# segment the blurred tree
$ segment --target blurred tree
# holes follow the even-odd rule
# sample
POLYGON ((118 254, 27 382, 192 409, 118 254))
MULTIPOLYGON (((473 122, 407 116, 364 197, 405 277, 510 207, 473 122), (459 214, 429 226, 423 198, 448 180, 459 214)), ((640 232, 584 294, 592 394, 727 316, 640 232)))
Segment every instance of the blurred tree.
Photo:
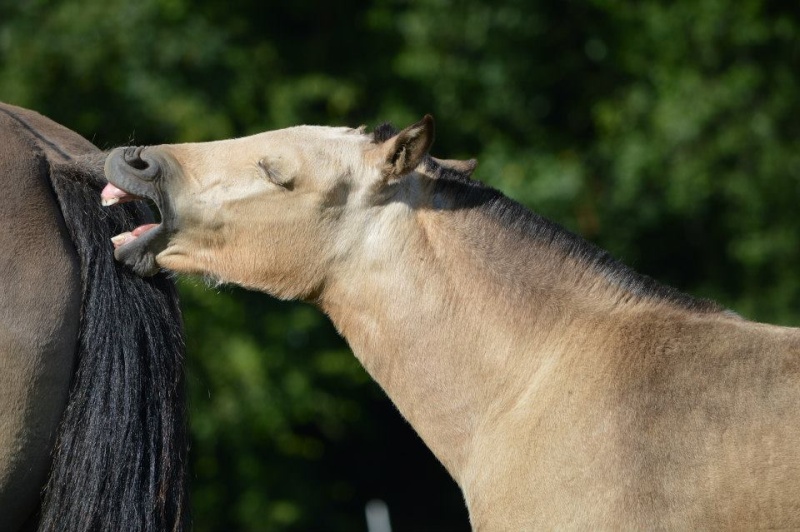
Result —
POLYGON ((798 124, 792 119, 800 110, 796 94, 800 12, 795 5, 749 0, 738 2, 719 0, 626 3, 613 0, 582 2, 453 2, 443 0, 418 3, 401 17, 399 27, 406 44, 397 56, 398 74, 415 79, 442 119, 450 153, 469 147, 480 154, 478 177, 497 185, 512 196, 593 239, 639 269, 696 294, 717 298, 749 316, 787 323, 798 323, 800 288, 794 266, 798 264, 800 222, 792 206, 797 198, 800 163, 798 124))
POLYGON ((800 257, 800 222, 794 206, 800 191, 800 127, 793 118, 799 111, 797 63, 800 58, 800 12, 796 5, 747 0, 739 2, 707 0, 700 2, 648 2, 622 8, 614 1, 597 2, 614 12, 622 36, 616 62, 630 80, 611 98, 596 105, 594 115, 599 137, 594 149, 604 219, 618 231, 607 231, 606 242, 649 271, 695 292, 722 300, 747 316, 772 321, 797 324, 800 317, 800 285, 796 270, 800 257))
MULTIPOLYGON (((403 126, 429 111, 436 115, 439 135, 433 153, 448 157, 479 157, 477 177, 603 246, 639 270, 698 295, 714 297, 750 318, 796 324, 800 321, 800 222, 795 205, 800 197, 799 111, 800 9, 793 4, 751 0, 692 0, 624 2, 617 0, 417 0, 344 0, 338 3, 198 0, 91 1, 0 1, 0 99, 39 110, 104 146, 204 140, 240 135, 298 123, 373 124, 388 118, 403 126)), ((363 528, 363 504, 374 496, 387 500, 396 530, 465 529, 467 517, 455 486, 352 357, 327 320, 309 306, 284 303, 236 289, 207 289, 193 280, 181 283, 189 342, 194 474, 195 527, 199 530, 323 530, 363 528)))

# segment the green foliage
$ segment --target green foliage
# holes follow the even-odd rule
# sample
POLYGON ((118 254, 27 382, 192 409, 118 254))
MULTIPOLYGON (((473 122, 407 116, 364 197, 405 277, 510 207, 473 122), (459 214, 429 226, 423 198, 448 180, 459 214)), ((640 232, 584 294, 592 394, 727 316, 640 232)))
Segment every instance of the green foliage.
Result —
MULTIPOLYGON (((341 340, 316 311, 307 305, 281 303, 255 294, 226 290, 209 295, 208 290, 189 281, 181 284, 187 331, 198 331, 188 336, 188 353, 201 363, 192 364, 190 378, 195 467, 194 505, 199 509, 196 526, 200 530, 217 530, 237 522, 242 528, 274 530, 283 526, 313 524, 312 512, 328 505, 327 497, 337 498, 332 486, 322 490, 308 489, 305 483, 314 478, 315 470, 325 469, 326 445, 343 441, 350 427, 363 423, 364 411, 355 396, 370 398, 373 392, 364 389, 369 379, 341 340), (221 481, 234 484, 222 489, 221 481)), ((345 495, 355 491, 343 478, 335 484, 345 495)))
POLYGON ((798 79, 792 64, 798 59, 800 28, 797 10, 757 1, 727 2, 709 0, 703 2, 645 3, 619 17, 625 29, 618 66, 631 78, 612 98, 597 104, 595 114, 599 138, 596 144, 597 174, 603 176, 605 192, 604 218, 627 227, 625 233, 607 237, 616 249, 629 248, 624 253, 660 277, 670 277, 690 290, 718 298, 750 317, 796 324, 800 315, 800 293, 793 265, 799 264, 800 221, 794 207, 800 191, 800 128, 791 117, 800 111, 800 103, 793 89, 798 79), (684 241, 664 246, 677 233, 684 241))
MULTIPOLYGON (((297 123, 374 124, 387 118, 405 126, 429 111, 437 117, 436 156, 479 158, 477 177, 605 247, 637 269, 694 294, 715 297, 750 318, 793 324, 800 322, 800 219, 796 206, 800 197, 800 98, 800 11, 794 4, 761 0, 585 1, 523 0, 388 0, 286 3, 246 0, 232 4, 218 0, 31 1, 0 4, 0 99, 39 110, 104 146, 202 140, 240 135, 297 123)), ((350 529, 362 527, 362 505, 370 496, 387 498, 397 528, 466 526, 456 490, 430 456, 423 453, 415 440, 318 311, 237 290, 209 290, 186 281, 181 284, 189 339, 196 527, 200 530, 350 529)))

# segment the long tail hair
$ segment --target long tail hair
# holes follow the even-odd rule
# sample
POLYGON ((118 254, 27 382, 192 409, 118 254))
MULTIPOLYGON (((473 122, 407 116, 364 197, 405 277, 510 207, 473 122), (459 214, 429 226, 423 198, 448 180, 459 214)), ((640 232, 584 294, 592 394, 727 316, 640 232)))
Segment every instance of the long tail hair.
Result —
POLYGON ((75 374, 57 438, 51 473, 44 496, 39 527, 41 531, 139 530, 146 531, 186 529, 188 511, 187 490, 187 442, 183 363, 184 347, 181 318, 174 284, 162 274, 143 280, 115 262, 109 238, 144 222, 147 215, 137 206, 129 204, 106 210, 100 206, 99 195, 103 183, 101 152, 82 159, 51 166, 51 181, 70 235, 80 260, 83 291, 75 374))

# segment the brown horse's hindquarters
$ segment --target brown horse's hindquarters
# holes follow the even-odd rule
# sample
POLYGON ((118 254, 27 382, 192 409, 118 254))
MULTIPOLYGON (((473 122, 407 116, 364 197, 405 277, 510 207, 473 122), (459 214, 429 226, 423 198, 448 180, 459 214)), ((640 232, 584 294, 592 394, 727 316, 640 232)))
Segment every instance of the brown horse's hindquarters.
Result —
POLYGON ((36 144, 35 139, 25 127, 5 112, 0 112, 0 129, 2 136, 0 147, 0 185, 3 191, 0 212, 0 363, 0 529, 16 529, 36 510, 46 480, 59 421, 67 400, 77 340, 81 302, 79 264, 49 183, 48 166, 45 153, 36 144))

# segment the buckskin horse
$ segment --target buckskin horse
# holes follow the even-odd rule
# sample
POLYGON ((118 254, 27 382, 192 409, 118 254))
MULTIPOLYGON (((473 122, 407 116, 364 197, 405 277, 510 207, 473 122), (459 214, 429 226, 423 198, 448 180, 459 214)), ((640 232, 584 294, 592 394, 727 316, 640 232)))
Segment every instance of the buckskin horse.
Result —
POLYGON ((0 373, 0 530, 30 529, 83 531, 98 530, 180 530, 186 522, 186 445, 183 382, 183 339, 174 287, 162 274, 143 280, 112 260, 109 237, 129 225, 146 221, 144 211, 130 205, 113 212, 103 211, 97 196, 106 182, 102 174, 104 154, 77 134, 32 111, 0 103, 0 180, 4 188, 0 218, 0 373))
POLYGON ((478 530, 800 528, 800 330, 751 322, 709 301, 695 299, 633 272, 596 247, 469 177, 470 163, 445 163, 429 156, 434 121, 428 116, 400 132, 381 126, 370 135, 356 129, 302 126, 219 142, 116 149, 105 162, 110 185, 101 193, 106 204, 146 197, 156 202, 163 222, 129 229, 114 238, 116 258, 145 276, 162 268, 234 283, 280 297, 312 301, 328 315, 367 369, 462 488, 473 527, 478 530))

